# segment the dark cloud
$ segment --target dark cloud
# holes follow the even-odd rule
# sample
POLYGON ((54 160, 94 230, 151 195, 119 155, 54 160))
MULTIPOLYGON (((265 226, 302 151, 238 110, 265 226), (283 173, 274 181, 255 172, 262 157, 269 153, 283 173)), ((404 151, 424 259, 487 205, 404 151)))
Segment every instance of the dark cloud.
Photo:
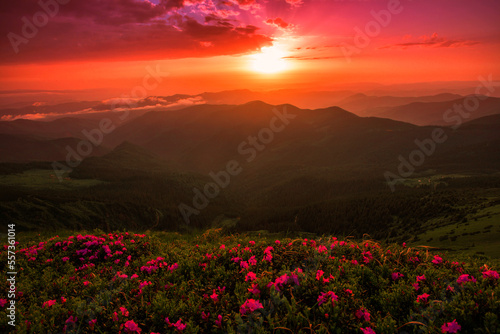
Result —
POLYGON ((273 25, 283 29, 289 28, 290 24, 286 22, 281 18, 280 17, 273 19, 269 19, 264 22, 269 25, 273 25))
POLYGON ((326 60, 333 59, 344 58, 344 56, 323 56, 317 57, 299 56, 289 56, 287 57, 283 57, 283 59, 302 60, 326 60))
POLYGON ((163 0, 161 3, 162 6, 167 10, 182 8, 184 5, 185 0, 163 0))
POLYGON ((413 47, 457 47, 470 46, 480 44, 478 41, 468 40, 455 40, 439 37, 437 33, 435 33, 430 36, 421 36, 418 42, 412 42, 400 43, 389 45, 383 46, 378 49, 405 49, 413 47))
POLYGON ((23 35, 23 17, 33 23, 33 14, 43 12, 37 0, 20 0, 2 3, 0 34, 11 37, 1 39, 0 61, 7 63, 21 63, 69 60, 102 59, 131 60, 213 56, 246 53, 271 44, 273 38, 258 33, 259 28, 236 19, 239 13, 235 9, 242 10, 237 6, 254 6, 256 1, 232 1, 215 5, 211 0, 164 0, 157 4, 140 0, 72 0, 64 5, 60 5, 56 14, 48 20, 47 24, 35 28, 36 32, 30 36, 23 35), (18 53, 14 52, 13 43, 18 49, 18 53), (186 11, 193 14, 189 16, 184 15, 186 11), (210 48, 200 48, 209 44, 210 48), (182 8, 189 5, 184 12, 182 8))

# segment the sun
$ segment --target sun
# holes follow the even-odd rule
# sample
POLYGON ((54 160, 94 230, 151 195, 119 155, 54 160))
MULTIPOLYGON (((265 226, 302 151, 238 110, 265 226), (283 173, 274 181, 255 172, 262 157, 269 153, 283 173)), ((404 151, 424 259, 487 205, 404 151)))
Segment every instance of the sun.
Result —
POLYGON ((272 74, 284 71, 290 66, 285 58, 286 52, 276 45, 274 46, 261 48, 261 52, 252 56, 251 66, 252 70, 258 72, 268 74, 272 74))

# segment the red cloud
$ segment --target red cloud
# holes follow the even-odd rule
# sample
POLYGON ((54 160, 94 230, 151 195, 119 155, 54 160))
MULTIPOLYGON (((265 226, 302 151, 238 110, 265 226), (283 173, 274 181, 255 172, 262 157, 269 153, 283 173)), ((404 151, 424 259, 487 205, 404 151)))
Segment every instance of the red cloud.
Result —
POLYGON ((258 4, 256 0, 231 0, 233 3, 237 5, 241 8, 245 10, 257 9, 261 8, 260 4, 258 4))
POLYGON ((286 0, 286 2, 293 6, 299 6, 303 4, 303 1, 301 0, 286 0))
POLYGON ((269 25, 274 25, 280 28, 285 29, 291 25, 289 24, 283 20, 284 19, 278 17, 278 18, 273 19, 269 19, 264 22, 269 25))
POLYGON ((26 38, 23 34, 23 16, 32 21, 33 14, 43 10, 36 0, 20 0, 2 3, 0 34, 6 36, 10 33, 15 34, 24 41, 17 44, 18 54, 14 50, 12 39, 4 38, 0 41, 0 61, 7 63, 17 63, 91 59, 120 60, 158 59, 239 54, 256 50, 272 44, 272 37, 256 33, 259 28, 237 20, 228 20, 228 16, 238 16, 238 6, 253 6, 257 4, 252 0, 239 0, 237 5, 233 3, 221 4, 206 0, 162 0, 158 5, 148 1, 130 0, 108 0, 104 2, 99 0, 71 1, 64 5, 60 5, 57 14, 50 18, 47 24, 37 28, 36 35, 26 38), (182 15, 185 5, 194 17, 182 15), (198 20, 205 20, 201 24, 198 20))
MULTIPOLYGON (((381 49, 387 49, 385 48, 394 49, 406 49, 410 47, 457 47, 470 46, 480 44, 480 42, 471 40, 453 40, 439 37, 437 33, 434 33, 430 36, 424 35, 419 37, 420 41, 418 42, 411 42, 388 45, 378 48, 381 49)), ((405 36, 405 39, 408 39, 408 36, 405 36)))

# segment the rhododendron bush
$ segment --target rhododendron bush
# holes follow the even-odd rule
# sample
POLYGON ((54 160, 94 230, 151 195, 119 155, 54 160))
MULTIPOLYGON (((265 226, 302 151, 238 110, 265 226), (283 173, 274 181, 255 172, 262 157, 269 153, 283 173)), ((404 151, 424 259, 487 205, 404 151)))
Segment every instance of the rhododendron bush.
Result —
MULTIPOLYGON (((162 233, 138 234, 124 232, 108 234, 78 234, 67 238, 55 237, 41 242, 17 245, 16 331, 22 333, 322 333, 498 333, 500 308, 498 272, 487 264, 449 260, 445 254, 433 254, 422 248, 409 248, 403 245, 381 245, 371 241, 338 240, 333 237, 317 239, 275 239, 252 237, 245 235, 226 236, 213 229, 202 236, 162 242, 162 233)), ((7 324, 7 299, 0 299, 0 326, 7 331, 14 329, 7 324)), ((8 286, 4 278, 2 298, 6 298, 8 286)), ((6 259, 6 248, 2 247, 2 259, 6 259)))

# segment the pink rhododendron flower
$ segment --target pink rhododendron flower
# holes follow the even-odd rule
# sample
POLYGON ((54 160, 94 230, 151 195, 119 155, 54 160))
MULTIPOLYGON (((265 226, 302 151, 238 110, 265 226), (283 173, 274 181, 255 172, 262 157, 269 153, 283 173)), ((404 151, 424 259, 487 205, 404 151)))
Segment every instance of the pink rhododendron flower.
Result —
POLYGON ((360 328, 363 333, 364 334, 376 334, 376 332, 372 329, 369 327, 365 327, 367 328, 360 328))
POLYGON ((263 309, 263 305, 257 300, 251 299, 247 299, 240 308, 240 311, 241 315, 245 315, 246 314, 251 313, 258 309, 263 309))
POLYGON ((319 253, 325 253, 327 252, 327 248, 323 245, 319 245, 317 249, 319 253))
POLYGON ((461 275, 457 280, 457 282, 459 285, 463 285, 468 282, 473 281, 471 282, 476 282, 476 280, 473 276, 469 277, 469 274, 463 274, 465 275, 461 275))
POLYGON ((422 281, 424 281, 426 279, 425 276, 426 275, 420 275, 422 276, 417 276, 416 279, 417 282, 422 281))
POLYGON ((65 325, 63 329, 63 332, 66 333, 68 329, 68 327, 70 328, 74 328, 76 323, 78 319, 79 318, 71 316, 65 321, 65 325))
POLYGON ((327 302, 329 298, 330 299, 331 299, 332 304, 335 305, 335 301, 339 300, 338 299, 338 296, 332 291, 327 291, 329 292, 320 293, 317 300, 318 301, 318 305, 322 305, 322 304, 327 302))
POLYGON ((173 328, 174 326, 177 330, 182 331, 186 328, 186 325, 182 323, 182 321, 180 318, 174 325, 173 323, 173 328))
POLYGON ((252 247, 253 246, 255 245, 255 241, 249 241, 249 243, 252 247))
POLYGON ((370 313, 365 309, 360 309, 356 311, 355 316, 359 319, 363 319, 368 322, 370 321, 370 313))
POLYGON ((256 260, 255 256, 252 256, 248 261, 248 262, 250 265, 255 266, 257 264, 257 260, 256 260))
POLYGON ((218 295, 216 293, 215 289, 213 289, 213 294, 209 297, 215 302, 219 301, 218 300, 218 295))
POLYGON ((258 284, 251 284, 253 285, 249 288, 248 289, 249 292, 255 295, 259 295, 260 293, 260 291, 258 287, 258 284))
POLYGON ((418 257, 410 257, 409 260, 410 262, 415 263, 420 261, 418 257))
POLYGON ((395 272, 391 274, 392 279, 395 281, 399 279, 400 278, 404 277, 404 275, 398 272, 395 272))
POLYGON ((88 322, 90 330, 94 330, 95 325, 97 321, 97 319, 92 319, 94 320, 91 320, 88 322))
POLYGON ((267 287, 272 287, 273 285, 276 291, 280 291, 283 285, 290 283, 292 280, 296 285, 300 285, 299 283, 298 276, 294 273, 289 274, 291 275, 285 274, 284 274, 279 277, 273 282, 268 283, 267 287))
POLYGON ((182 323, 182 319, 180 319, 175 323, 171 323, 168 317, 167 318, 166 316, 165 321, 169 327, 175 327, 177 330, 182 331, 186 328, 186 325, 182 323))
POLYGON ((500 277, 497 271, 489 270, 482 272, 483 278, 486 279, 498 280, 500 277))
POLYGON ((255 273, 253 272, 248 272, 245 279, 246 283, 248 281, 253 281, 257 279, 257 277, 255 273))
POLYGON ((442 333, 457 333, 460 329, 461 331, 461 327, 456 321, 456 319, 455 318, 452 322, 446 323, 441 327, 442 331, 442 333))
POLYGON ((8 302, 8 300, 6 299, 0 299, 0 307, 4 307, 8 302))
POLYGON ((127 320, 129 321, 125 322, 124 327, 126 332, 137 333, 141 333, 141 329, 139 328, 138 324, 137 324, 132 320, 127 320))
POLYGON ((123 316, 128 317, 129 315, 129 311, 124 307, 120 307, 120 311, 123 316))
POLYGON ((144 282, 139 282, 139 289, 141 289, 146 286, 151 285, 152 285, 152 282, 150 281, 142 281, 144 282))
POLYGON ((440 256, 436 255, 435 255, 433 260, 431 262, 437 265, 438 264, 442 263, 443 259, 440 256))
POLYGON ((53 306, 56 302, 56 300, 49 300, 45 302, 44 302, 42 307, 45 308, 47 308, 53 306))
POLYGON ((72 325, 76 323, 78 319, 79 318, 71 316, 64 322, 67 324, 72 325))
POLYGON ((205 313, 203 310, 201 315, 202 317, 203 322, 204 321, 208 321, 210 314, 210 312, 206 313, 205 313))
POLYGON ((363 257, 363 262, 367 264, 373 259, 373 257, 370 251, 365 251, 362 253, 363 257))
POLYGON ((419 284, 417 283, 413 283, 412 285, 415 290, 418 291, 420 288, 419 284))
POLYGON ((271 262, 273 258, 272 254, 270 253, 265 253, 265 255, 263 259, 263 261, 271 262))
POLYGON ((426 293, 423 294, 418 296, 417 297, 417 302, 419 303, 423 301, 423 302, 427 302, 427 299, 430 295, 426 293))
MULTIPOLYGON (((291 273, 289 277, 289 279, 290 279, 295 283, 293 284, 300 285, 298 277, 298 275, 294 273, 291 273)), ((297 271, 300 273, 303 272, 299 269, 301 271, 297 271)))
POLYGON ((318 270, 316 274, 316 280, 320 280, 321 277, 324 273, 324 271, 320 270, 318 270))
POLYGON ((334 276, 330 274, 331 275, 327 278, 323 278, 323 283, 326 283, 324 284, 331 282, 329 281, 335 279, 335 278, 334 276))
POLYGON ((223 319, 222 315, 219 314, 216 321, 215 322, 216 326, 219 328, 223 327, 222 326, 222 319, 223 319))

